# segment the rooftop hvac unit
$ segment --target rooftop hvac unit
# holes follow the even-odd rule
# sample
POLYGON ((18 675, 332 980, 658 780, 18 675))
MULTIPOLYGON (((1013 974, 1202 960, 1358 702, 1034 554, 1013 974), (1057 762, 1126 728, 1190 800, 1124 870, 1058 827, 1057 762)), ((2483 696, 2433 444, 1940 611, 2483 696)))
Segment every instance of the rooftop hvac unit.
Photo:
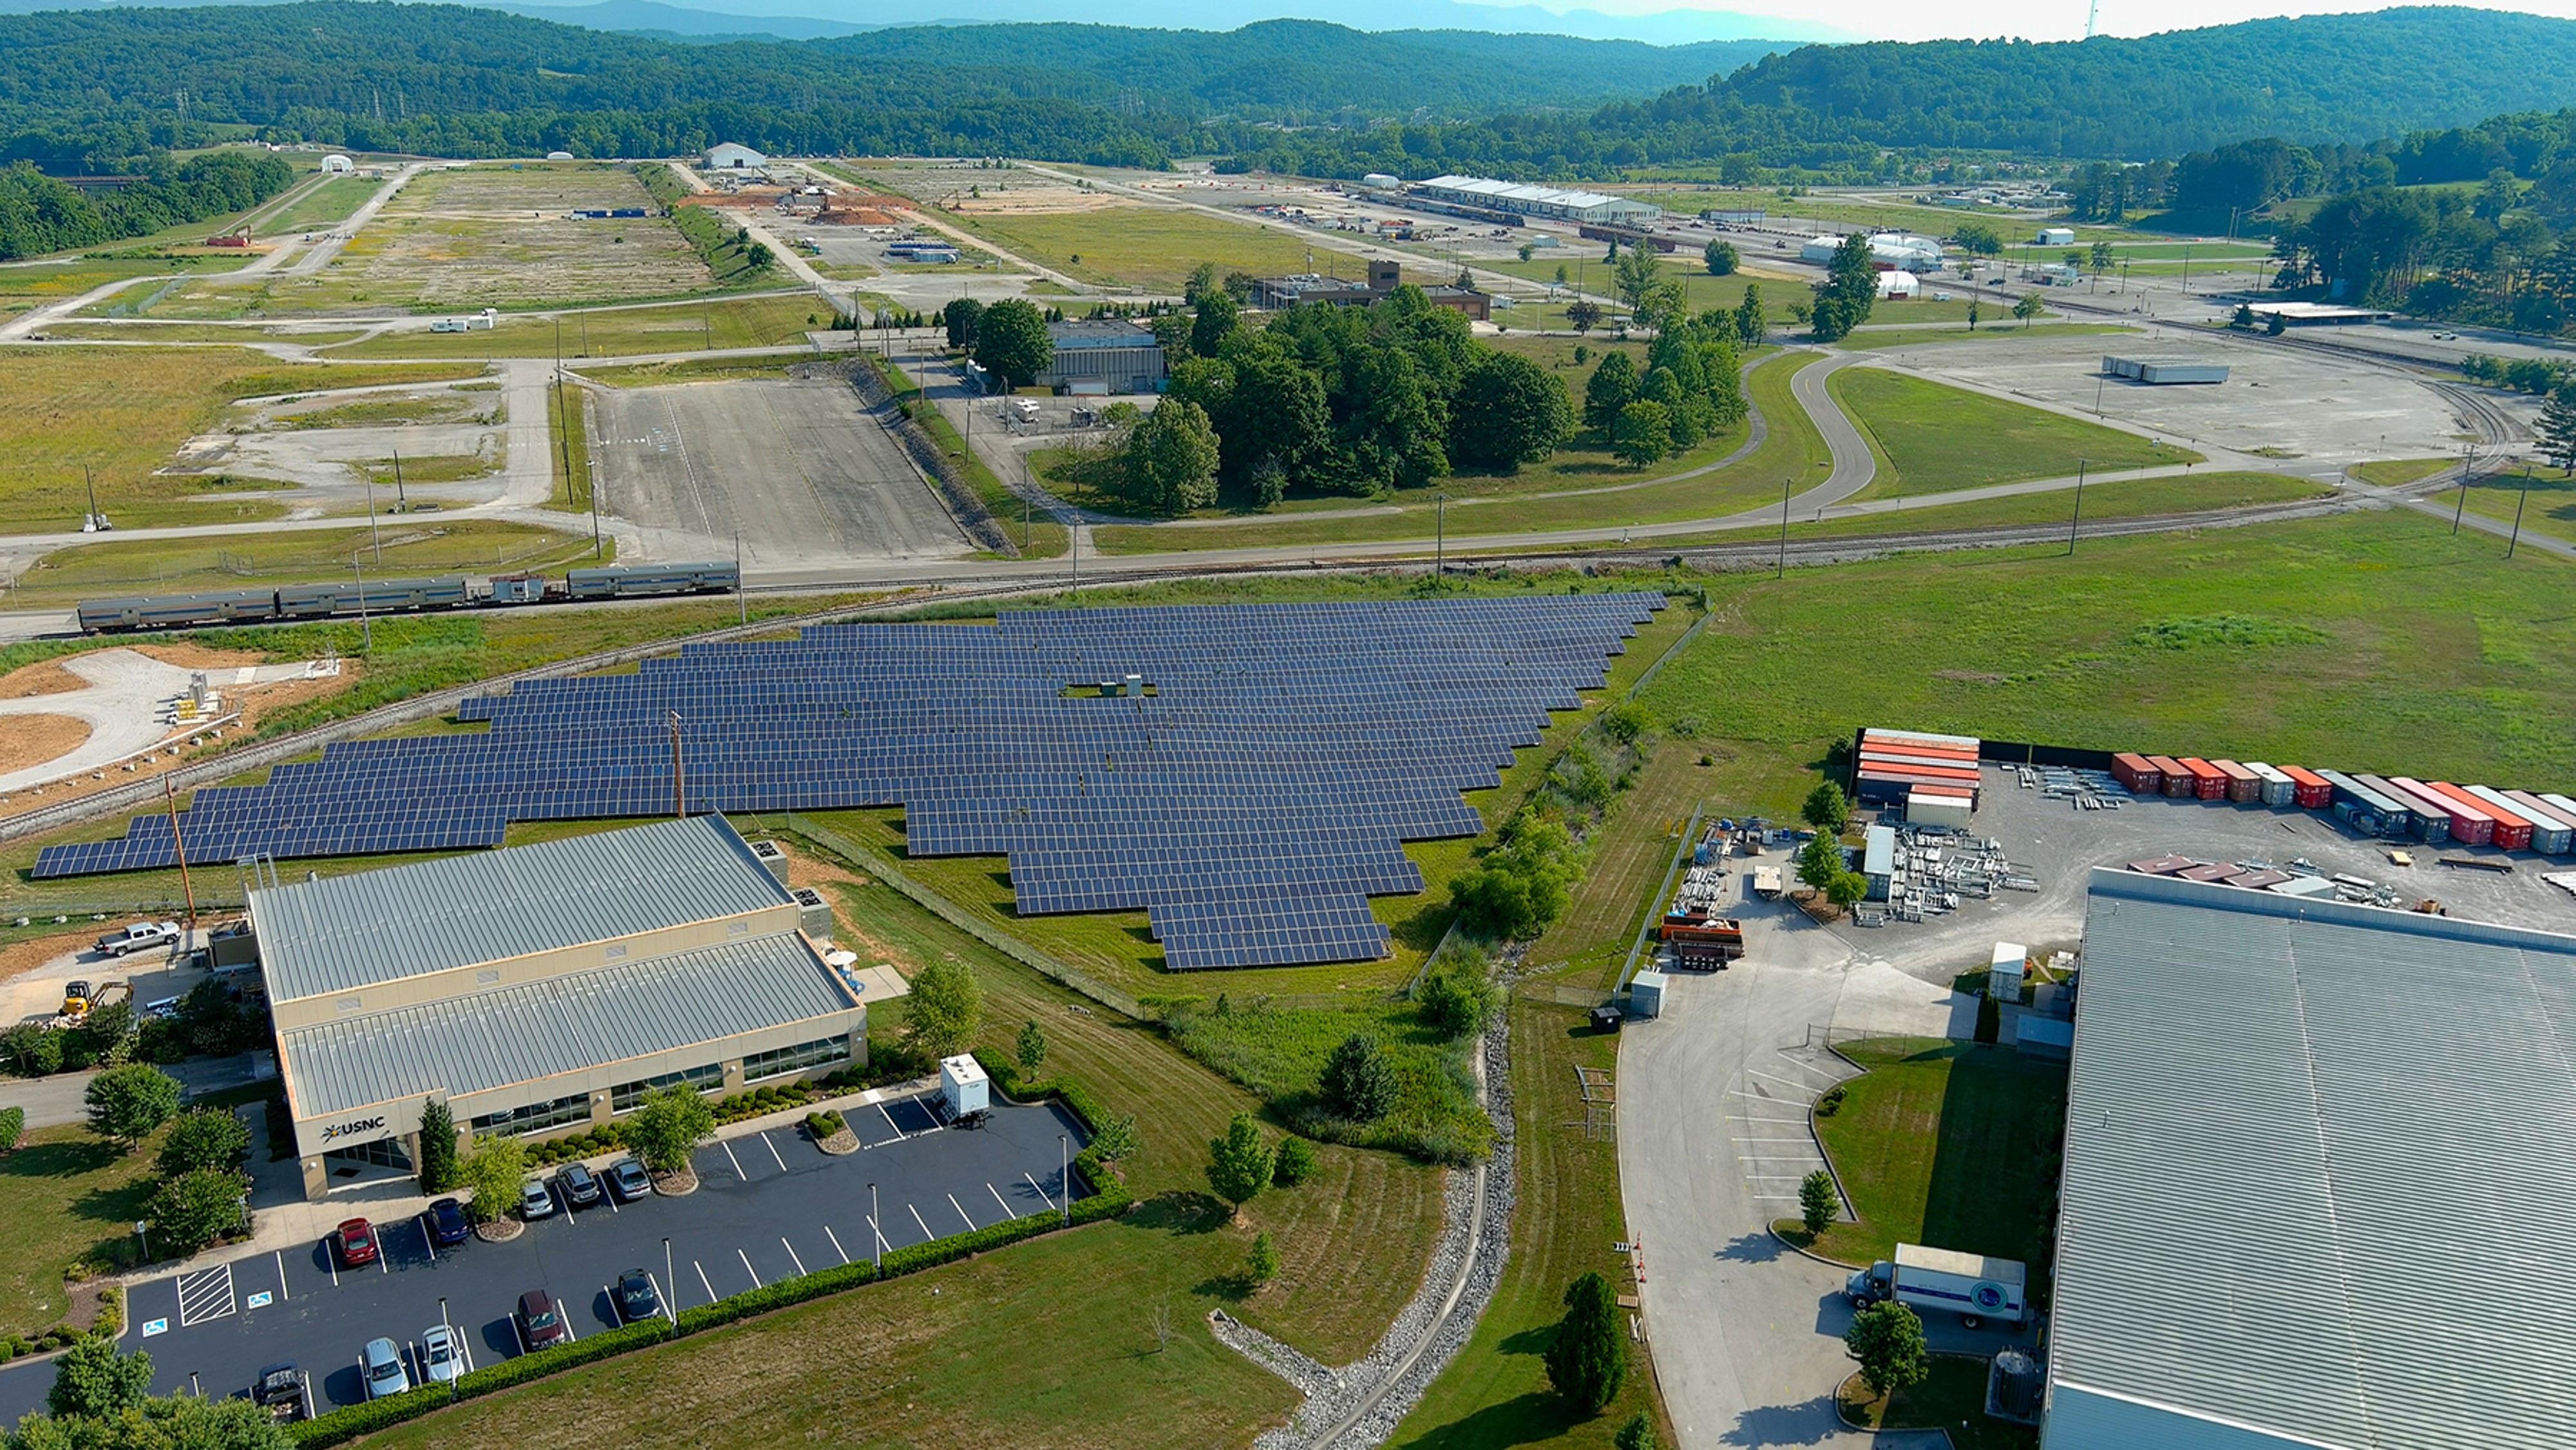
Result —
POLYGON ((783 886, 788 884, 788 859, 783 849, 775 841, 763 840, 749 843, 749 848, 754 856, 759 859, 774 880, 783 886))
POLYGON ((810 888, 797 888, 791 894, 800 912, 799 925, 804 934, 815 941, 828 945, 832 942, 835 924, 833 912, 828 902, 819 892, 810 888))

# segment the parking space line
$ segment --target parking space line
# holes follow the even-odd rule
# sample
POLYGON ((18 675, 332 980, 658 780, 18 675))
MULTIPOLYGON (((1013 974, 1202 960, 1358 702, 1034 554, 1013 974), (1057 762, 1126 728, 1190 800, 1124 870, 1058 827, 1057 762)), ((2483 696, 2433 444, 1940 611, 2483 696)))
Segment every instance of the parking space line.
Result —
POLYGON ((189 1327, 233 1314, 237 1306, 231 1266, 227 1263, 179 1277, 176 1282, 180 1327, 189 1327))
POLYGON ((763 1287, 760 1279, 747 1257, 747 1252, 738 1247, 737 1254, 750 1278, 755 1289, 763 1287))
POLYGON ((1806 1124, 1809 1120, 1803 1117, 1755 1117, 1729 1114, 1726 1121, 1749 1123, 1806 1124))
POLYGON ((424 1243, 430 1261, 434 1264, 438 1261, 434 1238, 429 1229, 426 1214, 415 1216, 414 1221, 423 1234, 424 1243))
POLYGON ((1006 1216, 1015 1221, 1018 1216, 1009 1206, 995 1187, 988 1182, 987 1184, 988 1190, 1004 1210, 1006 1216))
POLYGON ((808 1272, 802 1263, 801 1256, 797 1254, 789 1240, 782 1234, 781 1239, 782 1246, 786 1248, 796 1268, 798 1277, 802 1277, 808 1272))
POLYGON ((845 1266, 852 1262, 846 1251, 839 1242, 836 1235, 827 1223, 824 1227, 829 1240, 845 1266))
POLYGON ((907 1209, 915 1219, 916 1223, 924 1234, 926 1240, 932 1240, 937 1237, 928 1228, 926 1223, 919 1214, 917 1209, 907 1203, 907 1209))
POLYGON ((952 1192, 945 1195, 951 1204, 965 1221, 970 1231, 979 1227, 956 1200, 952 1192))
POLYGON ((710 1303, 716 1302, 718 1298, 701 1264, 693 1259, 693 1266, 701 1280, 702 1287, 707 1294, 710 1303))
POLYGON ((1784 1088, 1792 1092, 1803 1093, 1814 1091, 1812 1085, 1801 1082, 1794 1082, 1757 1070, 1747 1068, 1747 1076, 1784 1088))
POLYGON ((325 1250, 326 1267, 329 1271, 334 1288, 338 1287, 339 1281, 339 1276, 337 1268, 338 1256, 337 1252, 326 1243, 325 1250))
POLYGON ((279 1282, 278 1297, 282 1301, 292 1297, 287 1293, 286 1276, 283 1267, 282 1251, 272 1251, 277 1270, 279 1282))
POLYGON ((738 1177, 747 1182, 749 1177, 742 1168, 737 1157, 733 1153, 729 1140, 721 1140, 720 1145, 724 1150, 738 1177))
POLYGON ((1037 1182, 1032 1176, 1024 1172, 1024 1179, 1039 1195, 1049 1209, 1053 1210, 1057 1207, 1051 1197, 1037 1182))
POLYGON ((786 1172, 786 1166, 783 1159, 773 1141, 768 1138, 765 1131, 758 1134, 764 1146, 768 1148, 781 1172, 786 1172))
POLYGON ((892 1117, 885 1102, 881 1100, 877 1105, 890 1128, 895 1132, 897 1141, 903 1141, 907 1136, 892 1117))

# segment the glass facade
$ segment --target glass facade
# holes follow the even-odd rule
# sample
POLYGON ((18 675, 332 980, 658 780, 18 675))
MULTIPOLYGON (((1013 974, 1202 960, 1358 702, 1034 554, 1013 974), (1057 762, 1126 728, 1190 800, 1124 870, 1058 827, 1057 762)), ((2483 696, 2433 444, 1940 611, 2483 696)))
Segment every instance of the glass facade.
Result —
POLYGON ((722 1086, 724 1076, 721 1062, 618 1085, 612 1089, 612 1108, 617 1113, 630 1112, 639 1106, 645 1095, 665 1088, 684 1084, 701 1092, 712 1091, 722 1086))
POLYGON ((478 1115, 471 1120, 471 1128, 476 1134, 525 1135, 577 1123, 587 1122, 591 1116, 589 1094, 578 1093, 547 1102, 487 1115, 478 1115))
POLYGON ((838 1036, 746 1056, 743 1061, 743 1074, 746 1082, 786 1075, 830 1063, 846 1060, 850 1054, 847 1036, 838 1036))

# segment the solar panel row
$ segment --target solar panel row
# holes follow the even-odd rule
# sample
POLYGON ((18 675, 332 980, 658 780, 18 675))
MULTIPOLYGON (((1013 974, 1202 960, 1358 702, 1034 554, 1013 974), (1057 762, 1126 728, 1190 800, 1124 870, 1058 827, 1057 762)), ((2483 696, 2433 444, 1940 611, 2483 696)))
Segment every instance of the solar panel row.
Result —
MULTIPOLYGON (((1312 605, 1136 607, 1006 614, 994 626, 830 626, 785 641, 689 646, 630 675, 533 681, 459 709, 489 733, 351 742, 275 772, 260 786, 201 790, 180 820, 194 858, 323 856, 500 845, 511 822, 662 814, 673 807, 673 716, 690 810, 760 811, 901 806, 912 855, 1007 854, 1019 910, 1034 913, 1146 909, 1173 969, 1345 960, 1382 956, 1388 942, 1366 899, 1424 887, 1402 841, 1476 833, 1483 823, 1461 793, 1495 786, 1517 749, 1538 743, 1552 710, 1573 708, 1662 598, 1624 595, 1312 605)), ((168 819, 147 815, 116 840, 47 848, 35 874, 50 877, 166 866, 177 858, 168 819)))

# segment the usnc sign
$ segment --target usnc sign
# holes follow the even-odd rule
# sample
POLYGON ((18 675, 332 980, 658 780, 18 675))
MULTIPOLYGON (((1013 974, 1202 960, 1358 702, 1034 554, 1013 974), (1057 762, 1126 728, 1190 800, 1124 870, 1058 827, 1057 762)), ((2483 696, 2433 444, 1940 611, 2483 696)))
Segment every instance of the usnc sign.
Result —
POLYGON ((386 1124, 385 1116, 380 1115, 325 1125, 320 1138, 326 1143, 349 1142, 382 1135, 386 1124))
POLYGON ((2009 1295, 2002 1286, 1992 1281, 1979 1281, 1971 1288, 1970 1297, 1977 1310, 1984 1313, 1999 1313, 2009 1305, 2009 1295))

